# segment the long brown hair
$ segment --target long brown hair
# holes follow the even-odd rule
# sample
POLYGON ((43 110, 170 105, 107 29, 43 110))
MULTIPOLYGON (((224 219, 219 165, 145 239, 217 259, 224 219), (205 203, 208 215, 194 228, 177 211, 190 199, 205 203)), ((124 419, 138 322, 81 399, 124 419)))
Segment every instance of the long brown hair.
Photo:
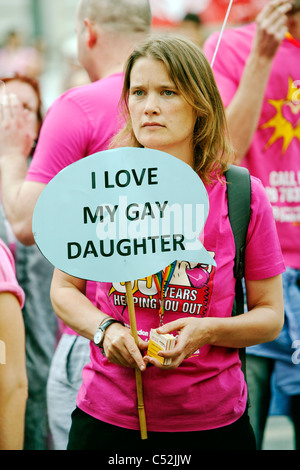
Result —
POLYGON ((228 168, 228 163, 232 161, 233 151, 227 125, 223 103, 210 66, 205 56, 195 44, 184 38, 172 36, 161 36, 150 38, 135 49, 128 59, 125 68, 125 75, 121 101, 121 110, 126 122, 124 129, 113 139, 111 147, 122 146, 128 146, 141 147, 133 132, 128 106, 131 72, 136 61, 141 58, 150 58, 162 61, 165 65, 172 80, 182 95, 195 111, 197 116, 194 132, 193 142, 194 146, 194 169, 201 176, 204 181, 209 182, 215 176, 220 176, 228 168))

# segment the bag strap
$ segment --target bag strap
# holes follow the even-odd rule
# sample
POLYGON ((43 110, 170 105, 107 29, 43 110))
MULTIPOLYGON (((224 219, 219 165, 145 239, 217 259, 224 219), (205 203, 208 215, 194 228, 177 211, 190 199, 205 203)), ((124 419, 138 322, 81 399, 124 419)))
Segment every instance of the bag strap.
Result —
MULTIPOLYGON (((235 292, 235 296, 232 313, 233 316, 244 313, 244 291, 242 281, 244 276, 246 239, 250 218, 251 192, 251 183, 249 171, 245 168, 233 165, 225 172, 227 184, 228 214, 234 237, 236 254, 235 252, 234 275, 236 279, 235 292)), ((242 370, 246 379, 246 355, 245 348, 241 348, 239 352, 242 370)))
POLYGON ((249 171, 245 168, 233 165, 225 172, 227 184, 228 212, 229 218, 233 233, 236 253, 235 254, 234 275, 236 279, 236 305, 234 305, 233 315, 239 314, 244 312, 244 299, 242 285, 242 280, 244 276, 245 261, 244 259, 245 255, 246 239, 250 218, 251 192, 251 183, 249 171))

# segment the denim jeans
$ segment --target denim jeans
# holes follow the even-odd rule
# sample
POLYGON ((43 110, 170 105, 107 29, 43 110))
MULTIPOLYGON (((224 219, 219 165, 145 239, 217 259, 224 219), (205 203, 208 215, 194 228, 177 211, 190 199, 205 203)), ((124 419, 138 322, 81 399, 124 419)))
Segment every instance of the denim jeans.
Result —
POLYGON ((300 275, 300 270, 287 268, 283 276, 283 287, 285 314, 285 321, 284 326, 278 338, 271 342, 249 348, 247 348, 247 380, 250 402, 249 413, 250 421, 254 430, 257 442, 257 448, 260 449, 262 442, 264 429, 267 417, 273 406, 276 414, 289 414, 289 395, 300 395, 300 289, 299 285, 300 275))
POLYGON ((75 335, 63 334, 56 349, 52 362, 49 375, 47 389, 47 396, 49 423, 52 437, 54 450, 66 450, 71 424, 71 415, 76 407, 76 400, 78 391, 82 382, 82 368, 89 362, 90 346, 90 342, 85 338, 75 335))
POLYGON ((57 318, 51 304, 49 292, 53 273, 53 267, 43 256, 35 245, 27 247, 17 242, 16 257, 16 270, 18 282, 25 292, 25 304, 23 310, 23 314, 26 336, 26 366, 28 378, 28 398, 26 408, 24 444, 24 450, 48 450, 50 445, 46 397, 46 389, 50 366, 57 342, 58 328, 57 318))
POLYGON ((288 268, 283 277, 284 304, 285 306, 285 327, 278 339, 281 346, 287 350, 288 356, 287 361, 276 361, 274 367, 275 380, 278 387, 281 392, 287 395, 300 395, 300 270, 288 268))

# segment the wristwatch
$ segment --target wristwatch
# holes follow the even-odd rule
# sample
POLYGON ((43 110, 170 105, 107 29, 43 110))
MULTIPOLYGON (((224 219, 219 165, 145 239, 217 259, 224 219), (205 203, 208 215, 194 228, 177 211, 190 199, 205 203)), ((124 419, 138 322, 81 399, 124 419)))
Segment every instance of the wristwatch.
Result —
POLYGON ((121 322, 113 318, 107 318, 109 319, 102 320, 102 321, 99 325, 94 336, 94 344, 99 347, 101 348, 104 340, 105 330, 113 323, 119 323, 123 324, 121 322))

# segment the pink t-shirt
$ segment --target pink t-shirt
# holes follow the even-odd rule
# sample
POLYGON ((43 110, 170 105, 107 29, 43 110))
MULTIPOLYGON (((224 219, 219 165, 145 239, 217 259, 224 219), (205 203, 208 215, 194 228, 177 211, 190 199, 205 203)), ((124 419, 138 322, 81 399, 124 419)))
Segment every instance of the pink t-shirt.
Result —
POLYGON ((20 307, 23 308, 25 300, 25 296, 24 292, 18 283, 16 278, 15 271, 15 264, 13 256, 8 248, 0 238, 0 293, 7 292, 11 293, 16 296, 20 304, 20 307))
MULTIPOLYGON (((123 82, 123 73, 118 73, 87 85, 71 89, 66 92, 54 102, 47 114, 41 130, 37 147, 27 175, 26 180, 40 182, 46 184, 62 169, 82 158, 107 149, 111 139, 118 130, 121 124, 119 117, 118 108, 123 82)), ((86 296, 95 303, 95 288, 94 283, 88 281, 86 296)), ((64 333, 75 334, 72 330, 66 326, 64 333)))
MULTIPOLYGON (((272 205, 279 237, 286 265, 295 269, 300 269, 300 252, 299 248, 300 230, 300 105, 299 95, 300 59, 300 50, 285 38, 274 59, 264 99, 259 123, 250 148, 241 165, 247 167, 252 175, 256 176, 262 181, 272 205)), ((242 76, 246 60, 250 52, 255 31, 255 24, 250 24, 245 26, 225 31, 213 66, 213 70, 225 107, 229 104, 235 94, 242 76)), ((217 32, 208 39, 204 46, 204 51, 209 61, 213 56, 218 38, 217 32)), ((251 89, 249 93, 251 100, 251 89)))
POLYGON ((120 73, 81 87, 70 89, 55 101, 48 111, 40 133, 39 140, 26 179, 47 184, 57 173, 67 166, 82 158, 107 149, 111 138, 117 131, 121 122, 118 116, 118 108, 123 82, 123 74, 120 73))
MULTIPOLYGON (((232 423, 244 413, 247 399, 247 390, 240 364, 238 350, 212 346, 207 344, 187 359, 176 370, 160 370, 151 365, 143 374, 143 390, 148 431, 190 431, 211 429, 232 423)), ((166 310, 164 320, 165 324, 181 317, 194 317, 201 321, 202 317, 230 317, 235 294, 235 281, 233 274, 235 247, 228 215, 226 187, 218 182, 207 187, 209 198, 210 210, 204 231, 204 246, 216 260, 217 267, 198 264, 193 266, 185 262, 178 262, 167 291, 165 304, 166 310)), ((132 429, 139 429, 134 370, 121 367, 109 362, 91 341, 91 362, 83 368, 83 383, 79 391, 77 404, 81 409, 96 418, 115 425, 132 429)), ((252 178, 251 219, 247 238, 246 261, 246 279, 257 280, 274 276, 284 272, 284 265, 271 208, 259 179, 252 178)), ((158 298, 156 286, 151 276, 134 282, 133 289, 138 334, 145 340, 149 340, 149 329, 159 327, 158 298)), ((120 283, 99 283, 97 293, 98 306, 104 312, 129 325, 128 311, 125 299, 125 286, 120 283)))

